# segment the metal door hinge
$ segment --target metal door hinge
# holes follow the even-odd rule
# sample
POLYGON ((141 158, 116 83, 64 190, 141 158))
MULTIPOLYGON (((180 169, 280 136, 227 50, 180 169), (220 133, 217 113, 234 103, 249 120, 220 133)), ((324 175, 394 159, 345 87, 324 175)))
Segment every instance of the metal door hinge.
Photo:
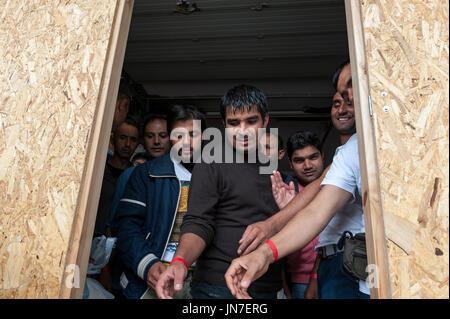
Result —
POLYGON ((373 117, 373 109, 371 95, 368 95, 369 111, 370 116, 373 117))

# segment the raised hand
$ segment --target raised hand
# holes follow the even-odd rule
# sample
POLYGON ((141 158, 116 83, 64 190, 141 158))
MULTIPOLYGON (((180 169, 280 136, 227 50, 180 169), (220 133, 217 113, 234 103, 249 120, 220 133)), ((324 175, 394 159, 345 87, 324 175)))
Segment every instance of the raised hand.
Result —
POLYGON ((288 189, 283 181, 280 173, 277 171, 271 175, 272 192, 274 199, 278 206, 280 210, 284 208, 296 195, 294 184, 291 180, 288 189))

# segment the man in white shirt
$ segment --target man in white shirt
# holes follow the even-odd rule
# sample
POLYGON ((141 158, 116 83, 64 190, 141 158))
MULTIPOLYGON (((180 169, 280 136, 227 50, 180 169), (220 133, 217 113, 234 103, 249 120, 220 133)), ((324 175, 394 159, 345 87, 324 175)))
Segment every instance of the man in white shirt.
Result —
MULTIPOLYGON (((318 252, 318 257, 314 268, 317 272, 318 278, 317 282, 319 298, 324 299, 335 299, 339 298, 350 299, 369 298, 370 292, 364 281, 359 281, 342 269, 342 263, 343 253, 337 246, 338 241, 345 231, 349 231, 353 234, 365 232, 364 220, 362 208, 361 198, 357 192, 355 200, 348 202, 341 210, 337 211, 329 223, 319 235, 319 244, 315 247, 318 252)), ((334 127, 340 132, 341 140, 341 146, 336 149, 335 155, 337 155, 345 144, 349 141, 350 137, 357 138, 353 135, 356 131, 354 115, 354 106, 352 102, 344 101, 340 93, 336 92, 333 98, 331 116, 334 127)), ((342 76, 347 78, 351 74, 349 61, 346 61, 337 69, 333 77, 333 86, 337 91, 337 82, 342 71, 342 76)), ((330 184, 340 187, 340 183, 343 173, 335 170, 329 173, 321 185, 330 184)), ((358 161, 358 156, 345 159, 349 160, 352 166, 356 165, 355 160, 358 161)))

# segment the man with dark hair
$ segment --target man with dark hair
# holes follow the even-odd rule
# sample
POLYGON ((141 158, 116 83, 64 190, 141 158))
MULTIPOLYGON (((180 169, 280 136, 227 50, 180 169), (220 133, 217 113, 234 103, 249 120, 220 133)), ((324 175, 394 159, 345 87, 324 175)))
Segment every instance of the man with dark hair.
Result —
MULTIPOLYGON (((266 128, 269 120, 267 102, 264 93, 257 88, 247 85, 232 87, 222 98, 220 111, 223 117, 223 123, 228 133, 224 144, 232 146, 233 155, 242 156, 246 160, 239 163, 222 163, 213 162, 196 164, 193 173, 187 214, 184 218, 181 228, 181 238, 172 263, 160 277, 156 289, 159 298, 170 298, 184 287, 183 280, 188 274, 188 267, 197 259, 197 263, 191 288, 191 293, 194 299, 216 298, 232 298, 231 293, 226 286, 224 274, 232 259, 238 256, 237 252, 238 242, 248 224, 268 218, 278 210, 272 195, 269 175, 263 175, 259 173, 260 163, 251 163, 248 159, 251 153, 258 148, 258 129, 266 128)), ((251 287, 251 294, 257 298, 275 298, 281 287, 281 271, 282 265, 279 263, 270 267, 268 273, 251 287)))
POLYGON ((232 113, 238 112, 242 113, 245 111, 253 111, 253 109, 259 113, 262 119, 265 119, 268 114, 268 103, 263 91, 255 87, 247 85, 239 85, 232 88, 221 98, 220 109, 220 114, 224 120, 232 105, 232 113))
POLYGON ((131 166, 130 159, 134 152, 138 144, 139 136, 139 131, 138 124, 130 118, 126 118, 118 127, 113 137, 113 142, 115 151, 113 155, 106 163, 99 203, 98 211, 95 226, 95 235, 106 235, 106 223, 109 217, 111 209, 111 205, 114 195, 116 184, 119 177, 123 172, 131 166))
MULTIPOLYGON (((239 298, 250 298, 247 290, 252 281, 263 275, 269 264, 278 256, 282 257, 306 245, 326 227, 334 227, 330 232, 330 243, 323 248, 319 247, 320 265, 318 279, 322 278, 328 287, 321 292, 328 294, 322 298, 356 298, 365 299, 370 298, 368 288, 365 281, 359 280, 343 270, 342 265, 343 254, 340 250, 335 240, 340 237, 341 231, 345 231, 354 226, 355 232, 364 232, 364 228, 361 195, 361 181, 358 154, 357 137, 355 133, 348 138, 348 130, 346 129, 340 139, 347 142, 336 151, 331 168, 325 172, 325 177, 319 179, 322 188, 316 193, 312 187, 308 193, 315 196, 302 201, 301 196, 307 188, 293 199, 277 216, 282 222, 277 225, 280 229, 272 233, 273 229, 269 229, 271 246, 263 244, 256 250, 244 256, 233 261, 225 276, 228 286, 235 296, 239 298)), ((344 107, 348 107, 349 115, 354 112, 352 82, 350 64, 346 64, 340 71, 337 77, 337 91, 344 99, 344 107)), ((352 120, 354 116, 337 117, 333 120, 341 121, 347 124, 352 120)), ((319 281, 319 294, 321 285, 319 281)))
MULTIPOLYGON (((370 293, 364 281, 355 280, 346 274, 342 273, 336 265, 342 260, 342 252, 338 251, 336 244, 343 232, 347 230, 355 234, 364 230, 364 222, 361 205, 357 201, 347 204, 335 214, 327 226, 321 233, 319 239, 319 244, 316 248, 319 254, 314 267, 313 271, 318 273, 319 280, 311 279, 306 295, 316 295, 316 293, 309 294, 309 290, 314 291, 319 290, 319 298, 364 298, 370 293), (318 267, 322 260, 322 266, 318 267)), ((266 221, 250 225, 244 234, 239 250, 245 250, 244 254, 251 252, 261 244, 282 229, 297 212, 308 205, 320 190, 320 185, 324 179, 330 167, 329 165, 324 171, 321 177, 312 182, 281 211, 266 221)), ((335 151, 338 152, 356 132, 350 67, 350 63, 347 59, 338 67, 333 76, 333 85, 336 89, 339 79, 341 84, 341 89, 336 91, 333 97, 331 112, 331 119, 334 127, 339 131, 341 146, 335 151)), ((285 192, 284 188, 279 188, 279 192, 285 192)), ((276 178, 280 173, 275 173, 276 178)))
POLYGON ((290 166, 294 173, 294 175, 289 175, 285 180, 286 184, 294 183, 295 191, 299 193, 299 184, 304 187, 321 176, 323 169, 323 159, 322 148, 320 140, 315 133, 308 131, 300 131, 289 137, 287 144, 287 153, 290 166))
POLYGON ((101 248, 106 241, 105 237, 109 237, 109 230, 107 224, 110 215, 112 203, 118 178, 124 171, 131 166, 130 159, 137 146, 139 137, 139 131, 138 124, 130 118, 126 118, 119 126, 112 138, 115 151, 111 158, 106 161, 96 219, 95 224, 93 246, 91 249, 91 257, 88 271, 88 275, 98 280, 107 290, 111 291, 111 282, 108 268, 99 266, 105 259, 107 263, 109 252, 101 248))
MULTIPOLYGON (((166 116, 157 114, 151 114, 146 119, 143 126, 143 132, 144 148, 147 155, 147 159, 153 159, 164 155, 169 152, 170 146, 169 134, 167 128, 167 121, 166 116)), ((110 217, 106 227, 109 227, 115 214, 119 202, 122 197, 128 181, 135 168, 134 164, 133 166, 127 169, 122 173, 117 181, 114 196, 111 207, 110 217)))
POLYGON ((148 154, 152 158, 156 158, 168 153, 170 148, 169 133, 168 125, 166 116, 158 114, 152 114, 147 116, 144 122, 143 128, 143 132, 144 148, 148 154))
MULTIPOLYGON (((166 154, 136 167, 130 177, 126 188, 117 208, 116 214, 112 222, 111 230, 113 235, 117 237, 117 263, 113 271, 113 287, 127 298, 156 298, 154 288, 160 274, 164 271, 166 266, 172 259, 173 252, 178 244, 180 223, 186 212, 192 166, 184 162, 177 162, 172 159, 170 154, 166 154)), ((195 120, 204 121, 203 115, 194 107, 181 105, 172 108, 168 116, 168 123, 171 128, 170 140, 173 147, 179 144, 189 145, 188 151, 184 148, 183 158, 188 162, 192 162, 192 158, 201 146, 201 128, 193 124, 195 120)), ((189 298, 189 284, 185 284, 187 288, 176 297, 182 298, 189 298)))
POLYGON ((338 91, 337 86, 338 84, 339 76, 341 72, 345 66, 350 65, 350 61, 351 60, 347 59, 344 61, 338 66, 333 74, 332 79, 332 85, 334 89, 336 92, 338 91))
MULTIPOLYGON (((289 189, 288 196, 285 196, 282 201, 274 194, 276 200, 279 208, 283 209, 298 192, 321 176, 324 168, 323 163, 322 145, 319 138, 315 133, 308 131, 299 131, 289 137, 287 144, 287 152, 290 165, 294 173, 286 178, 285 183, 289 185, 289 189)), ((315 279, 313 269, 317 254, 313 248, 319 243, 318 242, 318 236, 303 248, 287 256, 286 268, 288 287, 287 295, 295 299, 304 299, 306 290, 310 282, 315 279)), ((279 187, 286 187, 284 183, 279 187)))

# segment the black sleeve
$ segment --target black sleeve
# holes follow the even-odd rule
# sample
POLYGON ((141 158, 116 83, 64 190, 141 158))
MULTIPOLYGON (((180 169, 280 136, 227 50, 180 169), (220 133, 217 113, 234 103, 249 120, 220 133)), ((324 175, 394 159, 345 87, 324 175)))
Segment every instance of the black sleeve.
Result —
POLYGON ((184 217, 181 227, 181 235, 188 233, 193 233, 199 236, 205 241, 206 245, 210 244, 214 237, 214 220, 215 210, 220 198, 219 184, 220 186, 218 167, 214 164, 199 163, 195 165, 192 175, 191 180, 188 198, 188 209, 187 213, 184 217))

